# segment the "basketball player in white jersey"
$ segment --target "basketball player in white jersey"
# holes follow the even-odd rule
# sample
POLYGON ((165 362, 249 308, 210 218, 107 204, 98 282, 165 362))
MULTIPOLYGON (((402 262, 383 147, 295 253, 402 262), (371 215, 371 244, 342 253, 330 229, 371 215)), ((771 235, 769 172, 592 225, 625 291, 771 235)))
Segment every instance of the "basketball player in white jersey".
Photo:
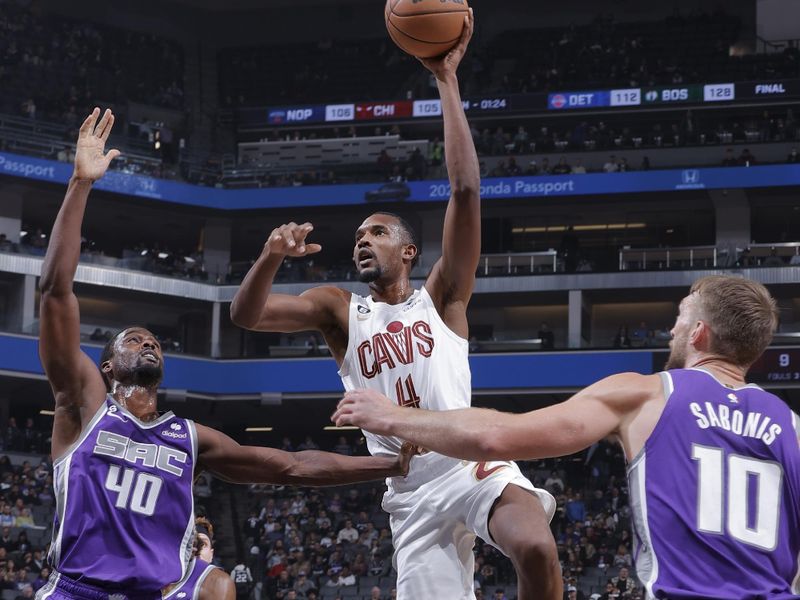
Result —
MULTIPOLYGON (((478 161, 460 97, 456 72, 473 32, 473 20, 470 13, 460 44, 444 57, 422 62, 435 75, 441 97, 445 132, 446 160, 452 191, 445 218, 442 253, 421 290, 414 290, 409 277, 419 251, 412 232, 405 220, 389 213, 373 213, 356 230, 353 258, 361 280, 369 285, 369 296, 361 297, 336 287, 320 286, 293 297, 271 292, 273 280, 285 256, 308 256, 321 250, 320 245, 306 242, 313 225, 290 223, 274 230, 231 305, 232 322, 247 329, 272 332, 321 331, 338 365, 345 389, 371 388, 386 394, 405 407, 444 410, 470 406, 471 397, 466 309, 472 293, 480 251, 480 185, 478 161)), ((513 462, 480 463, 463 461, 429 452, 413 459, 408 477, 388 479, 382 507, 390 513, 400 600, 434 599, 473 600, 473 547, 476 534, 511 558, 519 576, 519 600, 560 600, 562 585, 555 544, 548 525, 556 504, 548 493, 534 488, 513 462)), ((366 434, 369 448, 374 455, 395 455, 400 447, 399 439, 366 434)))

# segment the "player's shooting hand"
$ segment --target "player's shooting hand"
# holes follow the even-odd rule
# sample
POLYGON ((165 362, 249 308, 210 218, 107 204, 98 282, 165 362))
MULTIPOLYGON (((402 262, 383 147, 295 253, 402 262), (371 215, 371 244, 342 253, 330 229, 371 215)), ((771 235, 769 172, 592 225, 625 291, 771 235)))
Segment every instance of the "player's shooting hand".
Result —
POLYGON ((450 76, 454 76, 464 56, 474 31, 474 16, 473 11, 470 7, 468 15, 464 17, 465 22, 461 37, 457 45, 451 49, 448 53, 441 57, 424 59, 419 59, 422 64, 435 75, 438 80, 444 81, 450 76))
POLYGON ((391 435, 389 428, 393 422, 395 413, 402 409, 381 393, 374 390, 364 389, 347 392, 339 403, 336 411, 332 417, 332 421, 338 426, 357 426, 372 433, 380 435, 391 435))
POLYGON ((313 243, 306 243, 306 238, 313 230, 313 225, 307 222, 299 225, 296 223, 292 222, 274 229, 267 240, 266 247, 271 254, 295 257, 302 257, 320 252, 322 248, 321 245, 313 243))
POLYGON ((100 116, 100 108, 95 108, 91 114, 85 120, 80 128, 75 154, 74 177, 78 179, 95 181, 103 177, 111 162, 120 155, 119 150, 113 149, 105 153, 105 145, 113 128, 114 116, 110 109, 106 109, 102 117, 98 120, 100 116))

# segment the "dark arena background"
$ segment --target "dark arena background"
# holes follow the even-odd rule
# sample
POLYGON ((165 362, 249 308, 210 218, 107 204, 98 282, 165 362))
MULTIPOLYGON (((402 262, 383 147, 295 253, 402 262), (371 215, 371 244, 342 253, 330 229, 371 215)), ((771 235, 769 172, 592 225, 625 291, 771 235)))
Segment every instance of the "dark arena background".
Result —
MULTIPOLYGON (((159 407, 221 430, 242 443, 294 450, 319 448, 347 454, 367 453, 361 431, 334 428, 329 420, 343 389, 321 336, 248 333, 232 324, 228 309, 238 286, 275 226, 311 221, 324 251, 307 259, 285 260, 275 290, 295 294, 325 282, 365 294, 352 265, 353 233, 365 216, 379 209, 400 213, 421 233, 422 256, 412 276, 419 286, 441 253, 442 223, 449 190, 443 159, 441 104, 429 73, 388 38, 379 0, 69 0, 0 1, 0 581, 3 599, 26 597, 45 583, 54 508, 50 455, 53 397, 38 358, 39 277, 53 222, 72 169, 77 128, 94 106, 111 107, 118 118, 109 145, 123 151, 89 200, 75 290, 80 302, 83 348, 96 360, 110 334, 133 322, 156 332, 168 356, 159 407)), ((780 307, 780 332, 748 377, 800 411, 800 4, 791 0, 668 0, 664 2, 567 0, 556 3, 472 0, 477 29, 458 76, 482 171, 482 255, 468 315, 474 405, 521 412, 558 403, 584 386, 617 371, 653 372, 662 368, 679 302, 695 279, 713 273, 739 274, 767 285, 780 307)), ((383 483, 327 489, 229 485, 203 473, 195 485, 195 508, 216 526, 216 562, 227 570, 249 568, 253 582, 239 587, 238 599, 385 599, 395 597, 392 540, 381 504, 383 483)), ((577 456, 519 464, 531 481, 555 494, 559 507, 552 522, 565 582, 565 598, 643 598, 634 568, 624 459, 618 446, 606 441, 577 456)), ((474 574, 477 598, 516 598, 515 570, 502 554, 478 539, 474 574)))

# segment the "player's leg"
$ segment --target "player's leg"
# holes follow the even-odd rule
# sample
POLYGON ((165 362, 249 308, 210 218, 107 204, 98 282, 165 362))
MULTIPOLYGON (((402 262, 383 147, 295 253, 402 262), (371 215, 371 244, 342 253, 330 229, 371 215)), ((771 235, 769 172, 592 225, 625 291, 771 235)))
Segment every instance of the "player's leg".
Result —
POLYGON ((562 578, 555 541, 550 530, 548 517, 540 499, 527 490, 510 482, 505 488, 490 512, 488 526, 493 541, 512 561, 518 577, 518 600, 561 600, 563 596, 562 578))
POLYGON ((518 577, 518 600, 561 600, 563 587, 555 542, 548 525, 555 511, 555 500, 548 492, 534 487, 513 462, 496 461, 487 463, 471 463, 464 469, 460 486, 468 491, 464 495, 466 526, 487 542, 496 547, 512 560, 518 577))
POLYGON ((390 524, 395 551, 393 563, 398 574, 397 587, 397 600, 445 599, 450 600, 474 600, 473 582, 474 572, 474 561, 473 550, 475 534, 468 530, 461 519, 451 513, 458 510, 449 497, 448 478, 443 476, 423 486, 413 494, 401 494, 390 500, 384 499, 383 507, 390 513, 390 524))
POLYGON ((396 544, 395 560, 398 573, 397 586, 397 600, 443 599, 452 600, 475 600, 473 588, 474 564, 473 548, 475 536, 462 526, 452 529, 443 523, 439 535, 428 535, 410 540, 405 544, 396 544))

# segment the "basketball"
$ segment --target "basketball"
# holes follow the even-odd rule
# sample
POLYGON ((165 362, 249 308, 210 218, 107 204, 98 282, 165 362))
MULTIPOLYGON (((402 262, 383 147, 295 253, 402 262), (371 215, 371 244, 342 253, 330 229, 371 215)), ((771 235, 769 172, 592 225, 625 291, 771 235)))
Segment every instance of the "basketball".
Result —
POLYGON ((403 51, 420 58, 429 58, 444 54, 456 45, 460 38, 464 24, 464 17, 468 14, 469 8, 466 0, 387 0, 385 14, 387 29, 391 38, 403 51))

